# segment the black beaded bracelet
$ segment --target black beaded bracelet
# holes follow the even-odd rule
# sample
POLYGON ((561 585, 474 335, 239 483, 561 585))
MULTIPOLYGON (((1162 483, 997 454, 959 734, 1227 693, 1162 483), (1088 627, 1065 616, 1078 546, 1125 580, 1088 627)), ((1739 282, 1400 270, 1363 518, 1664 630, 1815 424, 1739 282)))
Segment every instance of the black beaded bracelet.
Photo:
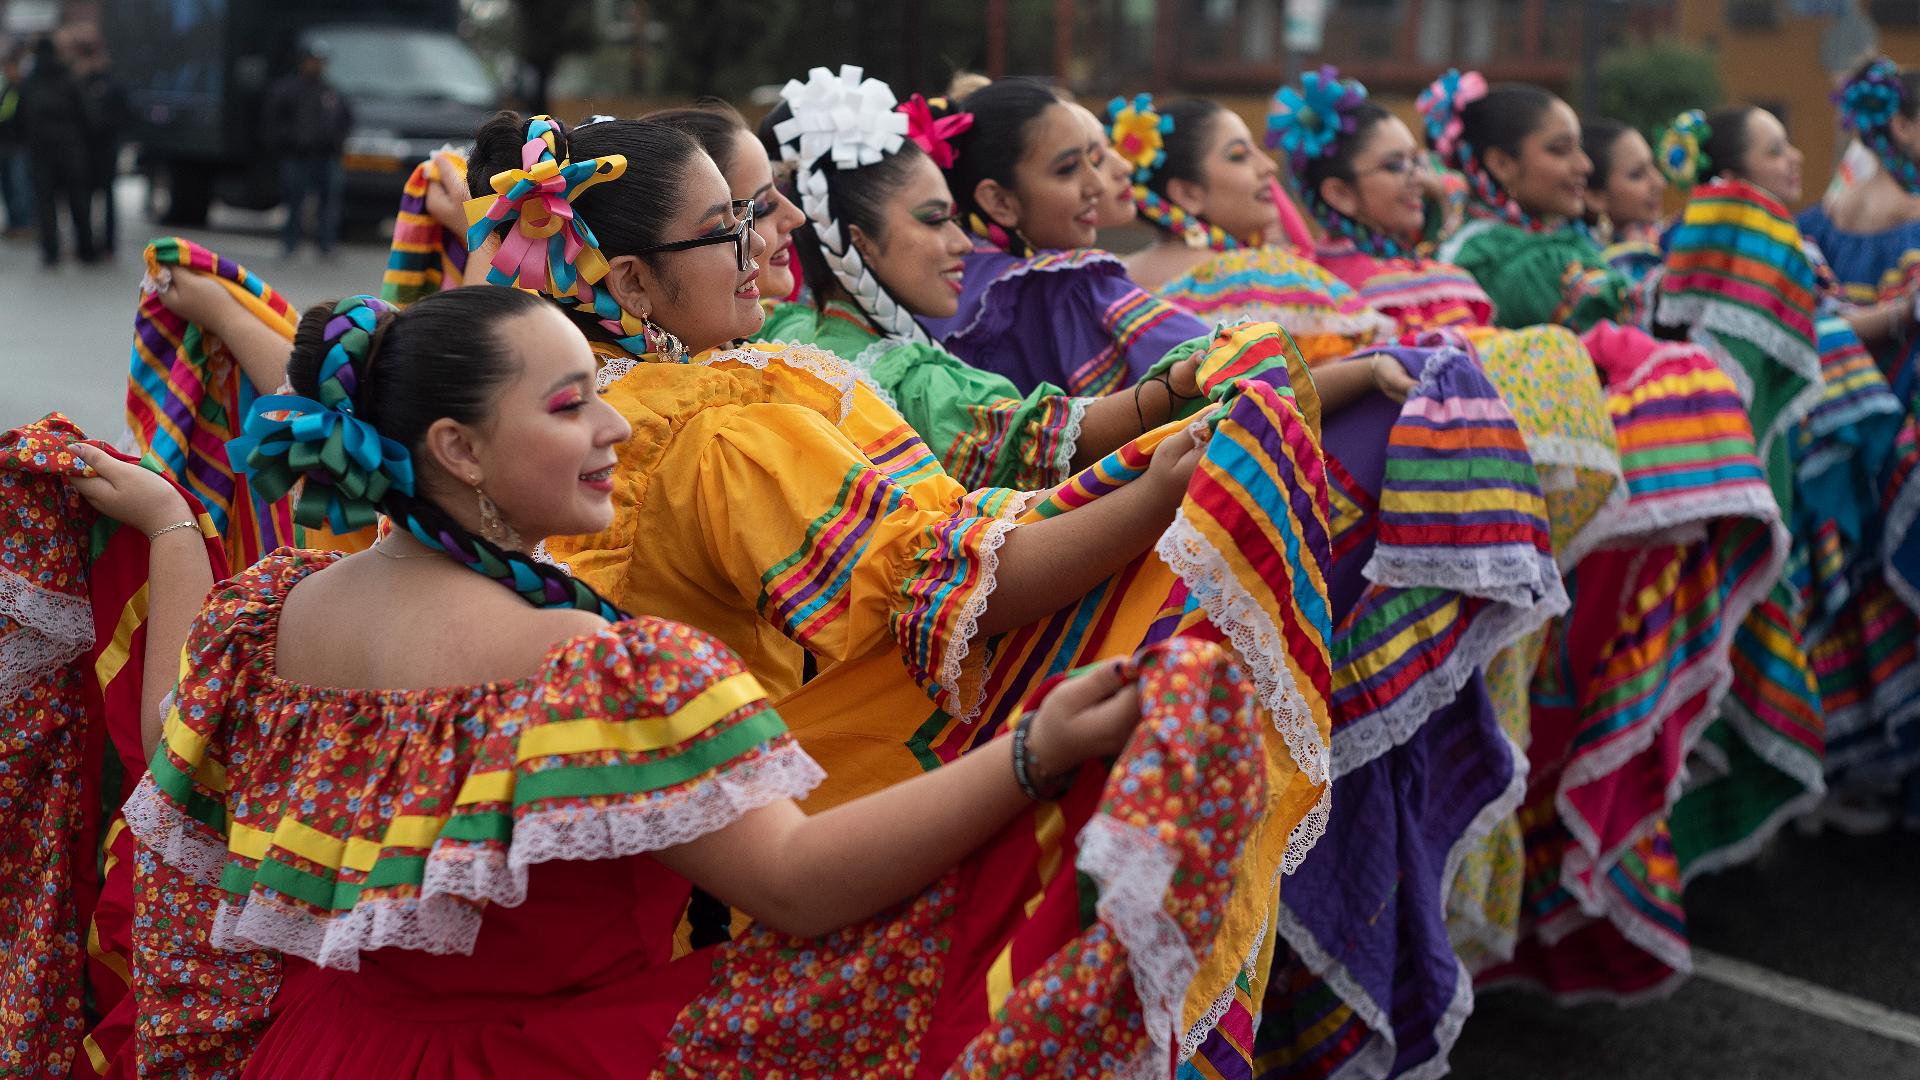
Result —
POLYGON ((1035 786, 1030 775, 1027 748, 1027 741, 1029 730, 1028 717, 1016 722, 1012 735, 1012 743, 1013 765, 1016 782, 1026 796, 1036 802, 1047 801, 1058 796, 1058 792, 1044 793, 1035 786))

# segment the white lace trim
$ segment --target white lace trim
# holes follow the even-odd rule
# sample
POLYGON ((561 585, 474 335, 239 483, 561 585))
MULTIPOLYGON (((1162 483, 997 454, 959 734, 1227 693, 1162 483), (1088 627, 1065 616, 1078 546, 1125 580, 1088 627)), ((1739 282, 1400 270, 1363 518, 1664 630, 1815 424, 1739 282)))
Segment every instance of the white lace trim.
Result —
POLYGON ((20 575, 0 569, 0 616, 18 622, 19 628, 0 638, 0 706, 13 700, 43 674, 85 653, 95 643, 91 604, 86 599, 41 588, 20 575))
MULTIPOLYGON (((826 778, 823 770, 795 743, 787 741, 749 762, 737 764, 687 790, 638 804, 527 815, 516 819, 509 851, 484 853, 434 844, 419 896, 403 901, 366 901, 332 918, 319 918, 252 895, 239 904, 223 903, 213 928, 212 944, 231 951, 266 949, 289 952, 323 967, 357 971, 360 953, 390 946, 440 954, 471 954, 486 903, 515 907, 525 900, 528 868, 543 861, 619 858, 682 844, 724 827, 749 812, 780 800, 803 798, 826 778)), ((228 859, 226 845, 163 799, 149 777, 143 780, 125 810, 129 827, 157 856, 206 885, 216 882, 228 859)))
POLYGON ((1391 342, 1397 333, 1397 325, 1389 318, 1370 308, 1363 313, 1350 315, 1332 314, 1308 314, 1268 302, 1221 306, 1200 312, 1177 299, 1169 301, 1184 310, 1204 317, 1224 326, 1250 322, 1278 322, 1294 336, 1329 335, 1358 338, 1363 345, 1391 342))
POLYGON ((1440 244, 1435 253, 1435 260, 1442 262, 1457 265, 1459 253, 1468 241, 1493 227, 1495 222, 1485 218, 1473 218, 1465 223, 1455 232, 1440 244))
POLYGON ((1748 518, 1782 530, 1779 506, 1764 483, 1757 481, 1734 488, 1723 488, 1677 498, 1663 497, 1653 501, 1611 500, 1571 542, 1561 560, 1569 569, 1594 551, 1647 547, 1670 541, 1685 541, 1711 521, 1726 518, 1748 518))
POLYGON ((1562 868, 1562 884, 1588 915, 1602 914, 1607 900, 1580 884, 1583 877, 1605 890, 1605 876, 1629 847, 1638 842, 1679 798, 1688 780, 1684 767, 1664 792, 1663 807, 1633 824, 1611 848, 1603 849, 1597 834, 1572 805, 1571 791, 1609 775, 1652 745, 1675 709, 1682 703, 1704 694, 1700 709, 1681 734, 1681 762, 1692 757, 1706 731, 1728 702, 1734 674, 1730 655, 1738 628, 1775 582, 1787 556, 1787 533, 1775 518, 1771 528, 1774 541, 1768 563, 1730 594, 1722 610, 1721 630, 1696 662, 1667 684, 1648 718, 1632 735, 1572 761, 1562 773, 1554 797, 1559 817, 1578 843, 1567 851, 1562 868))
POLYGON ((1170 1053, 1170 1033, 1179 1033, 1183 1047, 1189 1034, 1181 1029, 1184 1001, 1198 971, 1199 961, 1178 922, 1165 910, 1164 899, 1178 864, 1177 856, 1148 830, 1099 813, 1084 826, 1078 837, 1077 869, 1089 875, 1099 887, 1096 911, 1128 951, 1128 961, 1152 1046, 1151 1061, 1164 1064, 1170 1053))
POLYGON ((1192 597, 1233 646, 1252 677, 1258 693, 1297 766, 1312 784, 1329 783, 1329 748, 1321 738, 1318 725, 1287 664, 1285 639, 1272 618, 1230 574, 1225 559, 1188 519, 1183 507, 1155 546, 1156 553, 1186 585, 1192 597))
POLYGON ((1021 500, 1009 500, 1009 505, 1000 517, 988 525, 986 533, 981 539, 978 560, 982 578, 963 604, 935 674, 936 682, 948 698, 948 713, 963 723, 972 723, 978 716, 985 694, 985 686, 976 687, 970 701, 964 693, 962 674, 973 640, 978 635, 978 624, 996 587, 1000 548, 1011 530, 1017 526, 1016 517, 1023 507, 1021 500))
POLYGON ((1769 358, 1810 384, 1787 401, 1765 432, 1755 431, 1759 456, 1764 463, 1773 440, 1792 431, 1820 402, 1824 395, 1824 382, 1819 355, 1812 342, 1798 337, 1761 315, 1703 296, 1662 296, 1655 319, 1661 323, 1690 326, 1688 339, 1703 349, 1735 383, 1743 402, 1750 406, 1756 393, 1752 375, 1715 336, 1722 333, 1743 341, 1765 352, 1769 358))
POLYGON ((835 420, 836 424, 844 422, 852 410, 855 386, 860 380, 848 363, 835 354, 811 344, 787 344, 775 353, 746 347, 711 351, 692 361, 705 367, 730 362, 761 370, 766 369, 771 361, 777 361, 792 369, 815 378, 839 396, 839 413, 835 420))
POLYGON ((1286 852, 1282 860, 1280 871, 1283 875, 1292 875, 1299 869, 1329 826, 1332 806, 1332 784, 1329 780, 1322 789, 1313 807, 1309 810, 1289 833, 1286 852))
POLYGON ((873 368, 890 352, 900 344, 895 341, 881 337, 867 345, 850 362, 856 378, 886 404, 897 412, 899 407, 894 396, 873 377, 873 368))
MULTIPOLYGON (((1451 899, 1466 858, 1488 838, 1501 822, 1513 816, 1524 801, 1531 769, 1526 750, 1503 731, 1500 736, 1508 752, 1513 774, 1506 788, 1479 811, 1449 851, 1443 866, 1441 908, 1442 913, 1452 914, 1451 899)), ((1492 935, 1476 934, 1471 938, 1498 955, 1492 935)), ((1512 942, 1508 940, 1506 952, 1500 959, 1510 959, 1512 942)), ((1475 929, 1486 929, 1476 920, 1475 929)))
MULTIPOLYGON (((1214 1000, 1185 1034, 1179 1049, 1179 1061, 1189 1060, 1216 1028, 1231 1006, 1237 986, 1229 984, 1214 1000)), ((1271 925, 1270 909, 1278 904, 1269 904, 1263 913, 1261 924, 1253 936, 1241 969, 1251 979, 1259 976, 1259 959, 1271 925)), ((1273 882, 1278 882, 1279 874, 1277 870, 1268 886, 1269 897, 1275 897, 1273 882)))
POLYGON ((1617 446, 1593 438, 1556 434, 1542 435, 1522 430, 1522 435, 1528 450, 1536 465, 1555 466, 1587 470, 1604 474, 1615 479, 1617 483, 1624 483, 1622 464, 1617 446))
POLYGON ((1128 281, 1124 265, 1117 257, 1105 252, 1084 249, 1075 253, 1073 258, 1054 261, 1044 266, 1038 265, 1039 255, 1026 257, 1007 269, 984 288, 972 318, 964 326, 952 329, 943 337, 949 342, 961 340, 970 334, 993 307, 998 306, 993 294, 1000 286, 1030 274, 1063 272, 1095 267, 1106 267, 1118 272, 1119 276, 1128 281))
MULTIPOLYGON (((1340 778, 1407 741, 1437 712, 1453 703, 1463 685, 1501 650, 1567 610, 1571 603, 1552 559, 1528 548, 1529 563, 1540 572, 1533 586, 1498 591, 1514 594, 1516 598, 1499 600, 1501 607, 1484 611, 1466 629, 1457 647, 1441 666, 1416 682, 1382 708, 1334 732, 1331 750, 1333 777, 1340 778)), ((1439 586, 1476 595, 1490 594, 1452 586, 1439 586)), ((1370 561, 1367 572, 1371 579, 1373 566, 1370 561)))
POLYGON ((1439 301, 1455 301, 1492 307, 1491 299, 1477 284, 1470 280, 1465 282, 1447 281, 1429 282, 1416 286, 1368 285, 1359 290, 1363 299, 1381 311, 1396 307, 1407 307, 1439 301))
POLYGON ((1275 919, 1281 937, 1300 958, 1367 1027, 1369 1034, 1363 1046, 1344 1062, 1338 1075, 1377 1078, 1389 1076, 1396 1054, 1395 1038, 1386 1007, 1366 992, 1345 965, 1334 960, 1305 925, 1285 904, 1284 899, 1275 919))
POLYGON ((639 361, 630 356, 602 356, 600 365, 595 374, 596 391, 604 392, 627 375, 638 365, 639 361))
POLYGON ((1047 479, 1048 484, 1057 485, 1063 483, 1072 476, 1072 464, 1082 433, 1086 413, 1096 398, 1069 396, 1067 400, 1067 419, 1062 429, 1054 456, 1050 464, 1051 472, 1047 479))

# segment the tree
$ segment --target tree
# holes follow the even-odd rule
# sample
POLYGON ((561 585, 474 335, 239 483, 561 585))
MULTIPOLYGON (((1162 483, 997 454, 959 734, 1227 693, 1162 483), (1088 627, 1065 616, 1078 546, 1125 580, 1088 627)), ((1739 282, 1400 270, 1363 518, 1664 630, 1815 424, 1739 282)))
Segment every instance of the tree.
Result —
POLYGON ((1651 136, 1685 109, 1713 110, 1725 96, 1717 72, 1717 58, 1712 52, 1665 39, 1612 51, 1600 63, 1598 75, 1598 104, 1602 115, 1628 124, 1651 136))
POLYGON ((516 54, 531 74, 532 84, 527 93, 528 112, 539 114, 549 112, 551 80, 561 61, 568 55, 591 49, 594 39, 593 0, 512 0, 516 32, 513 43, 516 54))

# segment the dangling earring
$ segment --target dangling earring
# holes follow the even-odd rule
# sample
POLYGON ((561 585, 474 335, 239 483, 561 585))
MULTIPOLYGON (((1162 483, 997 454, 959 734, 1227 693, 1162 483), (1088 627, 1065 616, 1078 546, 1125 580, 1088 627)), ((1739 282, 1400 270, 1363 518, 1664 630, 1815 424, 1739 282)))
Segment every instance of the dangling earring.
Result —
POLYGON ((1196 218, 1189 217, 1182 231, 1184 244, 1189 248, 1197 250, 1208 247, 1208 239, 1206 227, 1196 218))
POLYGON ((497 506, 476 483, 473 487, 478 502, 482 537, 498 547, 505 549, 519 548, 521 540, 516 530, 505 522, 497 506))
POLYGON ((655 324, 646 316, 642 316, 643 331, 649 353, 657 355, 670 362, 685 362, 688 357, 688 351, 682 342, 674 335, 655 324))

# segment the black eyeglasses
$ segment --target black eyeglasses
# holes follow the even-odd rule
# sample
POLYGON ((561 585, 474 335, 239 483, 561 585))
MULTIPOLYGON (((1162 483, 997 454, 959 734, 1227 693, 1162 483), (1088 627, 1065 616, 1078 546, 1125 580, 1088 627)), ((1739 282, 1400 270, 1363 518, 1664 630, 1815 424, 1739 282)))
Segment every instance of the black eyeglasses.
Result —
POLYGON ((754 206, 752 200, 734 200, 728 204, 735 223, 724 232, 692 239, 656 245, 635 251, 635 255, 676 252, 705 246, 732 243, 736 246, 737 268, 744 273, 752 264, 750 249, 751 224, 754 216, 754 206))

